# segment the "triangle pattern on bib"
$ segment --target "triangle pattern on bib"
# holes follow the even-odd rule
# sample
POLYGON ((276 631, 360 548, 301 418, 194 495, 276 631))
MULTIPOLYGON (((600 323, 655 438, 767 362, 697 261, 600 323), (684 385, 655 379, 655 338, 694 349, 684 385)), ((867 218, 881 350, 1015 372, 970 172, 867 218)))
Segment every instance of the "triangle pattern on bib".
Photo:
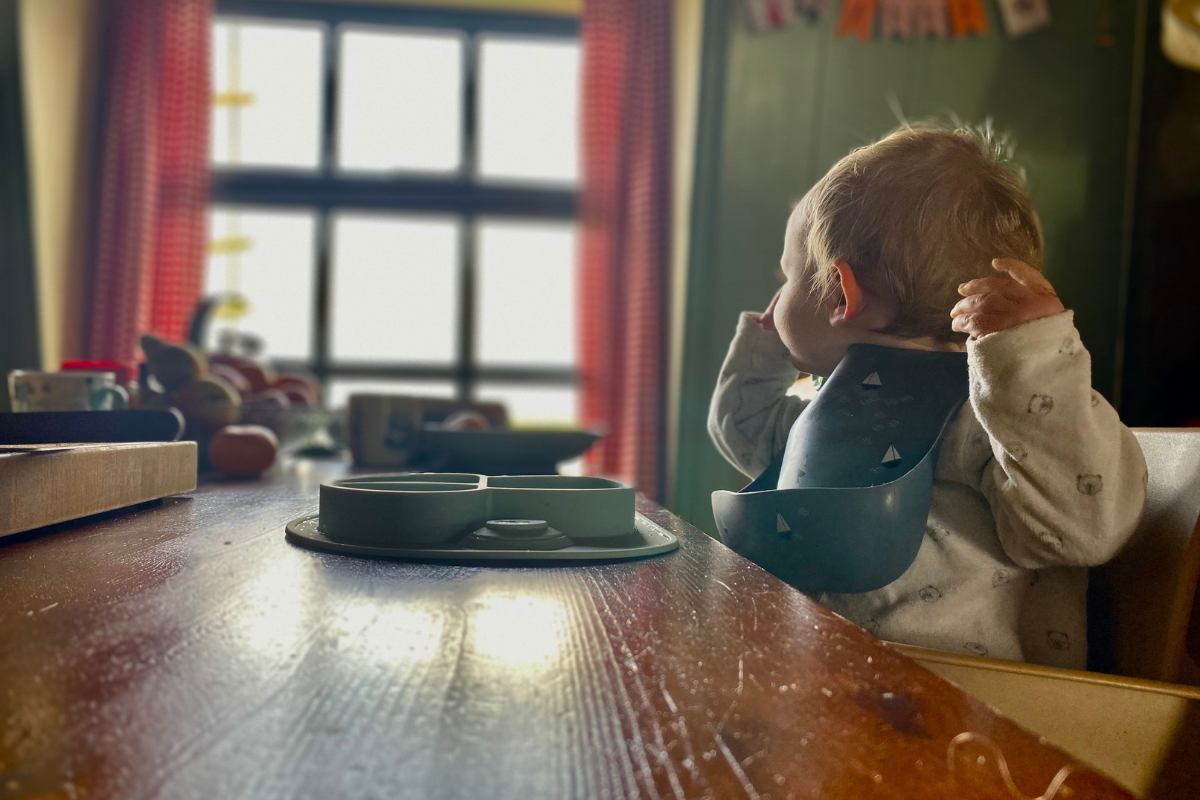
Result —
POLYGON ((881 462, 885 467, 893 467, 899 464, 902 458, 894 446, 890 444, 881 462))

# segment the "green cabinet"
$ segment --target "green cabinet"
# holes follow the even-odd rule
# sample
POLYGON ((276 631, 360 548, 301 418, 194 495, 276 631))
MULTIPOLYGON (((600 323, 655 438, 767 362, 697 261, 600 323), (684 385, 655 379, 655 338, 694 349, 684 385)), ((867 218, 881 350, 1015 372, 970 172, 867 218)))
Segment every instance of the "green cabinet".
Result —
POLYGON ((705 426, 709 399, 740 310, 764 308, 778 286, 777 274, 785 224, 793 204, 839 157, 895 128, 901 119, 956 118, 968 123, 988 120, 1013 136, 1043 223, 1047 247, 1047 274, 1070 309, 1092 355, 1094 386, 1111 397, 1119 376, 1130 224, 1146 2, 1055 0, 1053 26, 1013 41, 1004 35, 994 0, 985 0, 991 33, 963 40, 873 41, 834 38, 835 18, 763 35, 751 32, 742 0, 707 0, 687 291, 673 511, 712 533, 710 492, 747 482, 723 461, 708 439, 705 426))

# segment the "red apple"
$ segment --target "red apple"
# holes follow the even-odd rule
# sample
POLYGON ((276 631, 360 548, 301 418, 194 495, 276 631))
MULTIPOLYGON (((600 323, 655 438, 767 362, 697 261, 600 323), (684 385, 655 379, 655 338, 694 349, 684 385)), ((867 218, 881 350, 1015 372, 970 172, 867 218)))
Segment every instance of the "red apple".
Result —
POLYGON ((244 478, 256 477, 270 468, 274 463, 279 450, 279 441, 271 429, 255 425, 231 425, 223 428, 213 437, 209 444, 208 455, 209 463, 217 470, 231 477, 244 478))

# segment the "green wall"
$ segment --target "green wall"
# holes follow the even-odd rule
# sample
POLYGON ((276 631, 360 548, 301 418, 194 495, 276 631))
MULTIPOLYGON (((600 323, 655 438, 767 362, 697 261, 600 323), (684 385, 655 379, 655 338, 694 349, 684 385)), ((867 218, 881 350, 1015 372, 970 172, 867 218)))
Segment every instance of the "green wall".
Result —
POLYGON ((0 411, 8 411, 7 373, 16 368, 40 368, 32 225, 28 179, 20 65, 18 10, 18 0, 0 0, 0 411))
POLYGON ((834 18, 769 34, 751 33, 742 0, 707 0, 681 395, 679 444, 673 510, 712 533, 710 493, 718 488, 740 488, 746 481, 720 458, 704 430, 709 399, 740 310, 764 308, 778 286, 776 275, 786 219, 794 202, 841 156, 897 127, 899 111, 908 119, 953 115, 970 123, 992 118, 996 127, 1014 134, 1043 223, 1047 246, 1047 274, 1075 316, 1084 341, 1093 355, 1095 387, 1110 397, 1119 378, 1119 347, 1128 265, 1131 181, 1146 3, 1057 0, 1053 27, 1014 41, 1004 37, 994 0, 986 0, 991 34, 959 41, 885 42, 834 38, 834 18))

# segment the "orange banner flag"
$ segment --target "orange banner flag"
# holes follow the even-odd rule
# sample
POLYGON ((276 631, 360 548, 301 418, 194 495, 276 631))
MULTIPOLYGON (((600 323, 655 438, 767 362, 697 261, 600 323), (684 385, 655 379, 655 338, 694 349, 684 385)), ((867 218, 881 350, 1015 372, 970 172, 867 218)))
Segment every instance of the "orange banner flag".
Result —
POLYGON ((841 38, 853 32, 862 42, 868 42, 872 36, 876 11, 877 0, 845 0, 839 20, 836 32, 837 37, 841 38))
POLYGON ((988 31, 986 15, 983 9, 981 0, 949 0, 949 7, 951 22, 955 38, 962 39, 971 31, 985 36, 988 31))

